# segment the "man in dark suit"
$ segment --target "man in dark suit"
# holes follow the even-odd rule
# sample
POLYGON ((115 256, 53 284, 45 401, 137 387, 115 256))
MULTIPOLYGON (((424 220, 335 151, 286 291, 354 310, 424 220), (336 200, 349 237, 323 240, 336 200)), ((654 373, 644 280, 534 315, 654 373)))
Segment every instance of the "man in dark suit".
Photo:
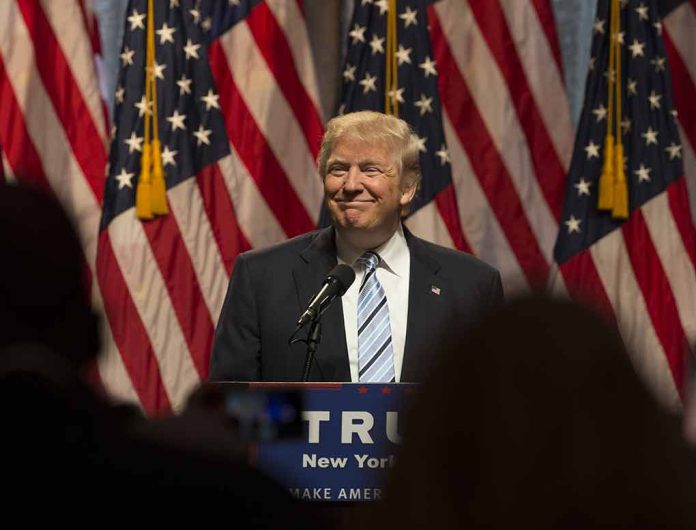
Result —
POLYGON ((210 373, 212 380, 300 381, 305 357, 304 344, 288 345, 288 338, 293 334, 298 317, 336 263, 350 264, 356 272, 356 280, 340 300, 336 300, 322 316, 322 336, 310 377, 314 381, 415 382, 422 380, 434 353, 453 326, 468 325, 503 300, 499 272, 471 256, 418 239, 402 226, 401 217, 406 213, 420 182, 418 139, 402 119, 367 111, 340 116, 329 121, 319 154, 319 170, 324 182, 326 204, 332 218, 332 227, 306 234, 266 249, 252 251, 238 256, 217 328, 210 373))

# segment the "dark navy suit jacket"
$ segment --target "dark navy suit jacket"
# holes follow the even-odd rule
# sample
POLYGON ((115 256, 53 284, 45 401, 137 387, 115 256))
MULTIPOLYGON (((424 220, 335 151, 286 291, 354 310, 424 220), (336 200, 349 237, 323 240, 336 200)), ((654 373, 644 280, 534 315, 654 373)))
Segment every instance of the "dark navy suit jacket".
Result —
MULTIPOLYGON (((211 361, 210 379, 244 381, 301 381, 305 358, 305 345, 301 343, 289 346, 287 341, 294 331, 297 320, 330 271, 337 263, 333 227, 302 235, 274 246, 241 254, 236 261, 217 328, 211 361)), ((443 345, 451 331, 473 323, 483 314, 502 302, 503 294, 499 272, 473 256, 432 244, 414 236, 404 228, 410 255, 409 303, 405 346, 401 382, 421 382, 437 349, 443 345)), ((342 303, 336 299, 322 317, 322 337, 310 376, 312 381, 351 381, 345 336, 342 303)))

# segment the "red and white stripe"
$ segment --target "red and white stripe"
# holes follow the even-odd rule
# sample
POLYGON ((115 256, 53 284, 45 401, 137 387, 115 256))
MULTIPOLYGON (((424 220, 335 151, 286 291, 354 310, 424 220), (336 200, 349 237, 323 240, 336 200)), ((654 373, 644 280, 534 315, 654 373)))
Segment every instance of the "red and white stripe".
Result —
POLYGON ((495 266, 502 272, 507 292, 546 284, 553 266, 552 251, 555 242, 566 172, 572 151, 573 131, 560 63, 560 56, 550 4, 545 0, 444 0, 434 4, 429 11, 432 41, 438 70, 446 136, 452 161, 453 178, 462 229, 473 253, 495 266))
MULTIPOLYGON (((106 157, 107 126, 94 67, 94 43, 86 25, 87 3, 42 1, 15 0, 0 3, 0 140, 3 150, 3 165, 6 180, 37 186, 51 193, 60 200, 74 221, 83 244, 87 268, 94 279, 98 229, 100 219, 106 157)), ((108 390, 119 396, 130 399, 134 395, 130 380, 125 374, 122 361, 107 331, 104 335, 105 353, 100 361, 100 375, 108 390)), ((92 296, 97 305, 101 304, 100 292, 93 281, 92 296)))

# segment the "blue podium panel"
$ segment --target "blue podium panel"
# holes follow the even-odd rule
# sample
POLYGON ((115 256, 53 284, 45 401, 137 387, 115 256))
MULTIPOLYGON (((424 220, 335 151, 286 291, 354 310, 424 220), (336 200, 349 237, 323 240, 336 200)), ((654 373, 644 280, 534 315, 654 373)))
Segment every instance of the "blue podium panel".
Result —
MULTIPOLYGON (((405 406, 418 385, 406 384, 356 384, 352 383, 324 384, 307 383, 300 385, 303 392, 303 438, 299 440, 262 443, 257 445, 255 458, 257 467, 289 489, 292 495, 299 499, 313 501, 369 501, 378 500, 388 472, 395 462, 395 451, 400 443, 405 406)), ((250 384, 251 390, 255 387, 297 388, 297 385, 268 384, 250 384)))

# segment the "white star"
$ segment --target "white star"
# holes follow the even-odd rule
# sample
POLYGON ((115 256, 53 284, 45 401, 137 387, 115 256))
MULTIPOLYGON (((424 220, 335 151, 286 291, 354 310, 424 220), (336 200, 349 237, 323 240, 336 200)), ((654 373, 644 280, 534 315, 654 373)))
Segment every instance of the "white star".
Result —
POLYGON ((634 171, 634 172, 638 177, 639 182, 650 182, 651 178, 650 177, 651 168, 646 168, 642 162, 639 169, 634 171))
POLYGON ((356 66, 354 66, 347 64, 345 69, 343 73, 344 80, 354 82, 355 78, 356 66))
POLYGON ((619 0, 621 9, 622 8, 625 8, 630 0, 619 0))
POLYGON ((116 89, 115 94, 115 99, 117 103, 123 103, 125 96, 125 91, 124 87, 120 86, 116 89))
POLYGON ((148 102, 144 94, 139 101, 133 104, 138 110, 139 117, 145 116, 146 111, 148 115, 152 113, 152 102, 148 102))
POLYGON ((654 131, 650 126, 646 132, 641 134, 642 137, 645 138, 646 144, 646 146, 653 144, 657 145, 658 143, 657 136, 659 131, 654 131))
POLYGON ((681 153, 682 145, 673 143, 672 141, 671 145, 664 149, 669 153, 670 160, 674 160, 676 158, 681 158, 681 153))
POLYGON ((131 65, 133 64, 133 59, 135 52, 135 51, 130 49, 126 46, 125 48, 124 46, 124 50, 120 55, 120 57, 122 61, 122 66, 131 65))
POLYGON ((408 5, 405 12, 399 15, 399 18, 403 19, 405 24, 405 28, 408 28, 412 24, 417 26, 417 11, 411 9, 408 5))
POLYGON ((666 66, 665 63, 666 59, 663 57, 657 56, 656 58, 650 61, 655 67, 655 71, 657 72, 664 71, 666 66))
POLYGON ((219 102, 219 95, 215 94, 212 89, 209 89, 208 93, 204 96, 200 98, 206 105, 206 110, 210 110, 212 108, 220 109, 219 102))
POLYGON ((189 12, 192 16, 195 24, 198 24, 200 20, 200 13, 197 9, 193 8, 195 9, 190 9, 189 12))
POLYGON ((146 13, 140 13, 134 9, 131 14, 127 19, 130 24, 130 30, 132 31, 136 29, 136 28, 145 29, 145 26, 143 21, 146 17, 146 13))
POLYGON ((364 6, 368 4, 372 4, 373 2, 373 0, 361 0, 361 6, 364 6))
POLYGON ((651 110, 652 109, 659 109, 661 105, 660 106, 660 101, 663 95, 659 95, 653 90, 648 98, 649 100, 651 110))
POLYGON ((376 91, 376 84, 377 78, 375 75, 374 77, 369 74, 369 72, 366 72, 365 77, 358 83, 363 86, 363 94, 367 94, 370 91, 376 91))
POLYGON ((349 35, 352 39, 352 44, 356 44, 361 41, 362 43, 366 42, 364 34, 367 28, 356 23, 353 28, 349 33, 349 35))
POLYGON ((398 103, 404 103, 403 93, 405 89, 401 88, 400 89, 392 90, 388 91, 388 95, 393 101, 395 98, 398 103))
POLYGON ((176 162, 174 158, 178 151, 170 150, 168 146, 165 146, 161 154, 161 158, 163 166, 171 165, 176 166, 176 162))
POLYGON ((596 58, 591 56, 588 62, 588 68, 590 71, 594 71, 596 63, 596 58))
POLYGON ((413 104, 419 108, 420 114, 422 116, 429 112, 433 112, 432 105, 433 97, 428 97, 424 94, 421 94, 420 99, 413 104))
POLYGON ((606 20, 602 19, 596 18, 593 25, 595 33, 599 33, 604 34, 605 32, 605 27, 606 20))
POLYGON ((429 56, 426 56, 425 61, 417 66, 424 70, 424 74, 427 79, 430 75, 437 76, 436 66, 436 62, 432 60, 429 56))
POLYGON ((202 28, 204 32, 209 32, 212 26, 212 20, 210 17, 206 17, 201 23, 201 28, 202 28))
POLYGON ((239 6, 240 4, 240 0, 229 0, 229 5, 235 6, 239 6))
POLYGON ((629 118, 624 118, 621 122, 621 127, 624 134, 627 134, 631 129, 631 122, 629 118))
POLYGON ((568 234, 570 234, 574 232, 581 233, 580 224, 582 220, 576 218, 572 214, 568 220, 564 222, 565 224, 568 228, 568 234))
POLYGON ((380 15, 384 15, 388 10, 389 12, 388 0, 377 0, 374 5, 376 5, 380 10, 380 15))
POLYGON ((636 39, 635 38, 631 46, 628 47, 631 52, 634 59, 638 56, 644 56, 644 51, 645 43, 641 43, 636 39))
POLYGON ((410 56, 411 52, 412 52, 412 48, 404 48, 403 45, 399 44, 399 48, 395 53, 399 67, 404 63, 412 64, 410 56))
MULTIPOLYGON (((611 81, 614 82, 615 82, 616 78, 616 70, 612 69, 611 72, 611 81)), ((603 74, 605 78, 609 79, 609 70, 608 70, 603 73, 603 74)))
POLYGON ((637 93, 637 81, 629 78, 627 82, 627 89, 628 95, 636 95, 637 93))
POLYGON ((200 125, 198 130, 192 134, 197 138, 197 145, 201 145, 203 143, 210 146, 210 141, 209 137, 213 131, 209 129, 205 130, 202 125, 200 125))
POLYGON ((184 93, 189 94, 191 93, 191 86, 192 80, 188 78, 184 75, 182 75, 181 79, 177 80, 176 83, 179 86, 180 90, 180 95, 183 95, 184 93))
POLYGON ((440 150, 436 151, 435 155, 440 158, 441 165, 445 165, 446 163, 450 163, 450 156, 448 151, 445 145, 443 144, 440 150))
POLYGON ((134 173, 128 173, 124 167, 119 174, 115 175, 115 179, 119 182, 118 188, 119 190, 125 187, 132 188, 132 178, 134 177, 134 173))
POLYGON ((383 45, 385 38, 380 38, 375 34, 369 44, 371 48, 372 55, 379 53, 384 53, 383 45))
POLYGON ((649 19, 648 12, 648 8, 649 7, 642 3, 634 10, 638 13, 640 21, 641 20, 647 20, 649 19))
POLYGON ((160 38, 160 44, 164 44, 167 42, 175 43, 173 35, 176 30, 176 27, 169 27, 166 22, 165 22, 160 29, 156 31, 160 38))
POLYGON ((592 111, 595 115, 596 117, 596 121, 599 122, 607 117, 607 108, 602 104, 599 105, 599 106, 592 111))
POLYGON ((194 44, 190 38, 187 41, 186 46, 183 47, 186 57, 186 59, 190 59, 192 57, 199 59, 198 50, 200 48, 200 44, 194 44))
POLYGON ((186 130, 186 127, 184 121, 187 116, 184 114, 180 114, 176 108, 173 114, 165 119, 170 122, 172 126, 172 132, 178 129, 186 130))
POLYGON ((656 28, 658 35, 662 36, 662 24, 659 20, 652 25, 656 28))
POLYGON ((417 136, 417 140, 418 148, 419 152, 426 152, 427 150, 426 145, 427 139, 428 138, 424 137, 417 136))
POLYGON ((175 7, 180 7, 179 0, 169 0, 170 2, 170 9, 174 8, 175 7))
POLYGON ((590 187, 592 183, 581 178, 579 182, 573 186, 576 187, 578 191, 578 197, 583 196, 581 195, 586 195, 590 196, 590 187))
POLYGON ((129 147, 129 154, 131 154, 135 151, 142 151, 143 136, 138 138, 134 130, 129 139, 123 140, 129 147))
POLYGON ((155 78, 164 80, 164 69, 166 68, 166 64, 159 64, 155 61, 152 68, 150 72, 153 77, 155 78))
POLYGON ((589 159, 594 157, 599 158, 599 145, 594 143, 591 139, 589 143, 585 148, 584 148, 587 154, 587 159, 589 159))
POLYGON ((625 44, 624 43, 625 32, 619 32, 615 35, 614 39, 621 45, 625 44))

